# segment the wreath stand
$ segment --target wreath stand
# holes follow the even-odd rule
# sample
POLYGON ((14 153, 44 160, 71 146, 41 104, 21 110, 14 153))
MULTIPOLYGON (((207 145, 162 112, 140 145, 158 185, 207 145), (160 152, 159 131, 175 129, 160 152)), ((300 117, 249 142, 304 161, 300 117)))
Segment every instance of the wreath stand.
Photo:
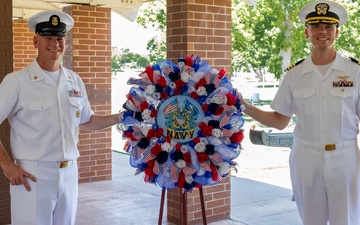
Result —
MULTIPOLYGON (((182 189, 179 189, 180 193, 180 225, 185 225, 187 224, 186 217, 187 214, 186 209, 186 192, 183 192, 182 189)), ((199 187, 199 192, 201 205, 202 215, 203 225, 207 225, 206 215, 205 208, 203 192, 202 186, 199 187)), ((159 217, 158 221, 158 225, 161 225, 162 223, 163 211, 164 207, 165 193, 166 189, 162 189, 160 206, 159 217)))

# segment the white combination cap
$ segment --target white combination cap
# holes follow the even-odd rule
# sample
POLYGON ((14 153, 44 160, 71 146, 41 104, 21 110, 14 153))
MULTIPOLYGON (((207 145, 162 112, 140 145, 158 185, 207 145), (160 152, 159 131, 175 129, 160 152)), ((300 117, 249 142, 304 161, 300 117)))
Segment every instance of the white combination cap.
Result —
POLYGON ((74 25, 74 21, 72 17, 68 14, 60 11, 51 11, 47 10, 49 11, 43 11, 36 14, 29 18, 28 23, 28 27, 33 31, 38 34, 42 36, 58 36, 62 37, 66 36, 66 32, 72 29, 74 25))
POLYGON ((343 6, 339 4, 332 1, 324 0, 320 0, 312 2, 311 2, 306 5, 300 10, 299 15, 301 21, 305 24, 309 24, 309 25, 313 24, 322 23, 335 24, 339 27, 343 25, 346 21, 348 16, 347 17, 347 12, 343 6))

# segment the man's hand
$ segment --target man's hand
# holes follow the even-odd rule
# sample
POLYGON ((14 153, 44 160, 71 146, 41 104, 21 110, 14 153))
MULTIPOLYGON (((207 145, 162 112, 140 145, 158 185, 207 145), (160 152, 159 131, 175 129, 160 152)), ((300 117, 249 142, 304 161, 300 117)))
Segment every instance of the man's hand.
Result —
POLYGON ((19 185, 23 184, 26 189, 26 190, 31 191, 31 188, 26 178, 28 178, 35 182, 37 181, 36 177, 35 177, 31 174, 27 172, 17 165, 11 161, 5 165, 3 165, 3 172, 12 185, 19 185))

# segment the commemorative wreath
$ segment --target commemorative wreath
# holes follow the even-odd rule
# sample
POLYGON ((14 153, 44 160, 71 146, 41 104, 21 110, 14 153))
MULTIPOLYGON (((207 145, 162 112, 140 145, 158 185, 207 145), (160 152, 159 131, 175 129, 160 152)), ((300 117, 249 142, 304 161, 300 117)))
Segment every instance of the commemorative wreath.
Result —
POLYGON ((135 175, 144 172, 144 182, 153 183, 167 190, 177 187, 189 191, 201 185, 212 185, 218 183, 229 174, 230 169, 236 169, 236 164, 233 160, 240 155, 241 143, 244 137, 243 130, 244 121, 242 117, 243 108, 240 102, 241 95, 225 76, 225 70, 211 69, 208 63, 195 56, 186 56, 178 59, 177 65, 168 60, 162 60, 151 66, 147 66, 144 72, 140 73, 140 78, 130 78, 127 83, 132 86, 126 96, 127 100, 123 105, 124 110, 120 112, 121 118, 117 126, 118 131, 122 133, 122 137, 126 140, 126 150, 130 155, 130 165, 136 169, 135 175))

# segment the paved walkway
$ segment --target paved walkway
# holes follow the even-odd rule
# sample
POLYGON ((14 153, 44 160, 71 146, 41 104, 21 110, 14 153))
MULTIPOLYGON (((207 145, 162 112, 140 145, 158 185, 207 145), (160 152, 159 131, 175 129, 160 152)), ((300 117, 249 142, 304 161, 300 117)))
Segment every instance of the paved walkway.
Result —
MULTIPOLYGON (((134 176, 134 168, 130 167, 128 163, 129 155, 113 152, 113 180, 80 184, 79 189, 79 201, 77 221, 76 225, 157 225, 159 213, 161 189, 151 184, 144 183, 142 174, 134 176)), ((231 177, 231 219, 212 223, 208 225, 301 225, 295 204, 292 200, 292 191, 286 188, 272 185, 249 179, 236 177, 231 177)), ((163 224, 170 225, 174 224, 166 222, 166 207, 164 207, 163 224)))

